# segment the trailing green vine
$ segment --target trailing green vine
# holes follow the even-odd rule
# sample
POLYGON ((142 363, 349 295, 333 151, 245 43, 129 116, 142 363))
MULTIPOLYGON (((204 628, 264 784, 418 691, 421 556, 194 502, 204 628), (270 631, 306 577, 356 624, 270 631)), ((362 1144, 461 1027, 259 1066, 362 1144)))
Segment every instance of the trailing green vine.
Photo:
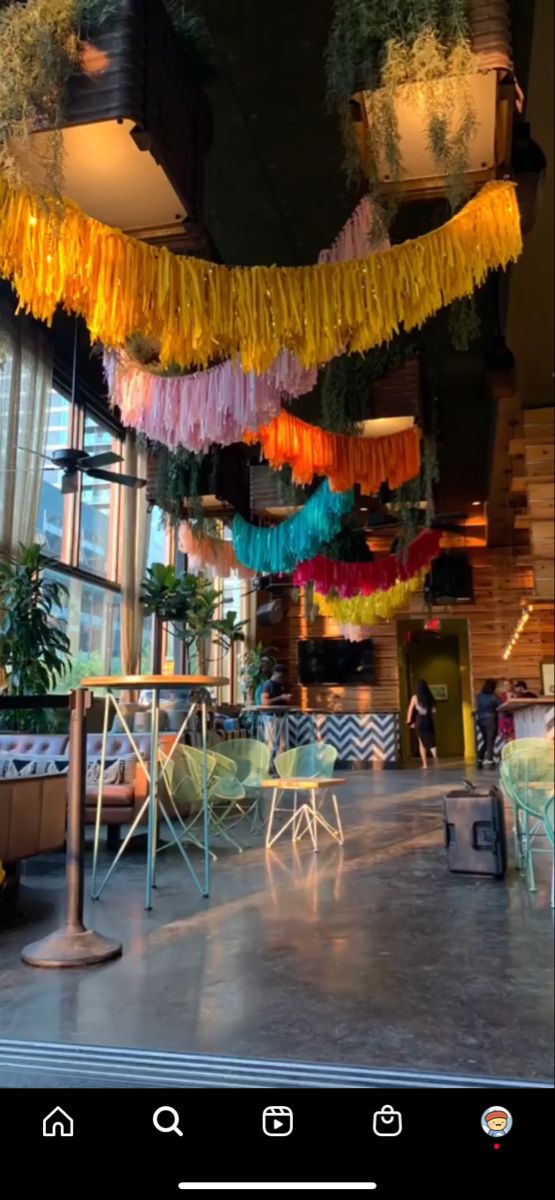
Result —
POLYGON ((355 432, 357 425, 371 415, 371 389, 373 384, 400 366, 416 354, 416 341, 402 332, 391 341, 380 345, 366 354, 344 355, 332 361, 324 372, 321 395, 321 426, 329 432, 348 434, 355 432))
POLYGON ((214 446, 208 454, 197 454, 180 447, 173 450, 159 443, 141 437, 137 439, 155 456, 155 473, 152 502, 167 513, 171 522, 176 523, 184 517, 186 507, 188 511, 187 515, 200 525, 202 518, 201 495, 214 493, 216 489, 216 480, 220 458, 219 448, 214 446))
MULTIPOLYGON (((64 182, 62 126, 68 82, 71 75, 83 68, 86 37, 119 10, 118 0, 26 0, 26 3, 12 3, 0 8, 0 171, 14 184, 25 182, 24 158, 30 147, 31 136, 38 131, 49 131, 41 146, 41 161, 46 192, 56 197, 62 196, 64 182)), ((180 38, 184 70, 201 80, 213 72, 212 50, 201 12, 195 0, 163 0, 180 38)))
POLYGON ((360 176, 360 165, 351 116, 352 97, 358 91, 364 92, 368 128, 365 143, 365 172, 371 183, 378 186, 379 163, 385 163, 390 180, 394 182, 400 178, 402 163, 395 105, 400 89, 413 100, 416 94, 412 85, 419 85, 418 100, 426 125, 428 142, 438 169, 447 176, 449 201, 456 208, 464 196, 464 177, 467 167, 468 147, 476 127, 476 117, 468 88, 461 107, 462 82, 476 69, 469 36, 466 0, 335 0, 334 14, 326 55, 327 97, 330 109, 337 111, 345 141, 346 168, 350 177, 360 176), (454 112, 462 107, 462 115, 453 128, 454 112))
POLYGON ((66 88, 70 75, 80 67, 83 45, 83 38, 90 27, 106 19, 114 10, 114 0, 27 0, 26 4, 11 4, 0 12, 0 170, 14 182, 21 182, 22 166, 14 148, 15 143, 24 152, 28 148, 31 135, 39 129, 52 129, 41 152, 47 189, 55 195, 61 195, 63 183, 63 144, 61 132, 57 127, 62 119, 66 88))
POLYGON ((331 542, 322 547, 320 554, 335 561, 350 562, 371 562, 374 558, 373 552, 369 548, 364 530, 353 526, 345 526, 331 542))

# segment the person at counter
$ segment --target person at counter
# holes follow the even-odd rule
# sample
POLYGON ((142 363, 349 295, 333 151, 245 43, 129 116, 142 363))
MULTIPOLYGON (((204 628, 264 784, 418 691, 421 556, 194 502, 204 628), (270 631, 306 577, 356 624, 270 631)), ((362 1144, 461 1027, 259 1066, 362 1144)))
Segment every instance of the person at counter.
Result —
POLYGON ((262 683, 258 688, 256 694, 256 704, 265 707, 284 706, 289 704, 292 698, 291 694, 285 691, 285 673, 282 667, 276 665, 270 678, 262 683))
POLYGON ((538 699, 537 694, 528 689, 527 681, 519 680, 514 683, 514 698, 519 699, 538 699))
POLYGON ((498 709, 502 702, 500 697, 497 693, 497 679, 487 678, 477 698, 477 718, 478 726, 482 736, 482 743, 479 750, 477 764, 480 769, 485 765, 490 768, 494 769, 494 750, 498 729, 498 709))
MULTIPOLYGON (((500 712, 498 715, 498 729, 499 735, 507 742, 515 740, 515 727, 513 714, 509 712, 500 712)), ((503 704, 515 698, 514 684, 511 679, 506 678, 499 681, 498 690, 502 704, 503 704)))

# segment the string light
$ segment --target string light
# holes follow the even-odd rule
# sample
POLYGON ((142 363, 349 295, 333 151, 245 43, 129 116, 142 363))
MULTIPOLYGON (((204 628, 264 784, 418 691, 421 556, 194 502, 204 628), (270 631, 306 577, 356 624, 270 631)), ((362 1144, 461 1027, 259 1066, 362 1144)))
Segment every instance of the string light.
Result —
POLYGON ((521 615, 507 644, 503 656, 503 660, 507 661, 517 644, 520 637, 527 625, 534 610, 534 605, 528 604, 522 610, 521 615))

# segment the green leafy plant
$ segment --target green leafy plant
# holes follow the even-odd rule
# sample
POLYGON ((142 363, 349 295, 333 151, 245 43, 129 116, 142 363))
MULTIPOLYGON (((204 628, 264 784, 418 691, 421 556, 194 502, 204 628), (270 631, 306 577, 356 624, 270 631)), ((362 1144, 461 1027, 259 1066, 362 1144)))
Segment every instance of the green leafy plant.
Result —
POLYGON ((202 512, 200 500, 201 492, 212 493, 216 490, 216 475, 219 463, 219 449, 215 446, 209 454, 198 454, 188 451, 181 447, 171 450, 165 446, 157 443, 148 443, 156 456, 156 465, 153 502, 169 514, 171 522, 175 523, 183 518, 187 501, 193 519, 200 519, 202 512))
POLYGON ((21 182, 22 166, 14 150, 15 142, 25 151, 32 133, 39 129, 52 129, 41 152, 48 190, 59 196, 63 185, 63 141, 58 127, 62 119, 66 88, 70 75, 81 67, 84 36, 90 27, 102 21, 114 11, 114 0, 28 0, 3 7, 0 14, 0 170, 14 182, 21 182))
POLYGON ((255 699, 257 688, 264 682, 271 677, 277 663, 272 647, 266 647, 262 643, 258 643, 248 649, 243 659, 240 670, 241 689, 244 697, 253 703, 255 699))
MULTIPOLYGON (((50 131, 41 149, 46 188, 57 198, 63 193, 63 142, 60 127, 63 122, 68 80, 72 74, 86 68, 86 38, 107 19, 116 14, 120 6, 119 0, 26 0, 26 2, 8 3, 0 9, 0 170, 14 183, 22 183, 24 173, 20 157, 14 150, 14 142, 25 154, 32 134, 41 129, 50 131)), ((180 40, 184 67, 189 76, 202 80, 214 73, 213 49, 201 11, 194 0, 163 0, 180 40)))
POLYGON ((365 354, 356 353, 339 357, 331 362, 324 372, 321 395, 321 426, 328 431, 343 434, 354 433, 358 424, 371 415, 371 386, 416 354, 415 339, 402 332, 389 342, 382 344, 365 354))
POLYGON ((177 574, 174 566, 155 563, 147 570, 142 591, 142 601, 147 615, 153 614, 177 636, 184 642, 188 649, 195 648, 198 669, 205 671, 209 663, 211 646, 215 644, 225 651, 233 643, 244 640, 244 629, 246 622, 237 621, 237 613, 230 611, 223 617, 217 617, 223 593, 214 588, 211 582, 201 575, 177 574))
MULTIPOLYGON (((68 591, 60 582, 45 578, 44 573, 49 561, 42 553, 40 545, 34 544, 28 547, 21 547, 15 560, 3 558, 0 562, 0 669, 4 677, 6 694, 14 696, 41 696, 53 692, 68 670, 70 659, 70 641, 54 615, 55 609, 61 607, 68 591)), ((40 733, 55 726, 53 715, 46 710, 16 710, 0 712, 0 727, 25 729, 40 733)))
POLYGON ((469 90, 463 95, 464 80, 475 68, 470 42, 466 0, 348 0, 335 0, 334 16, 326 53, 327 94, 329 108, 338 112, 345 142, 347 172, 351 177, 359 175, 360 165, 351 117, 351 102, 354 92, 365 91, 368 120, 364 169, 371 183, 377 185, 379 161, 385 161, 391 181, 399 180, 402 167, 395 104, 400 89, 414 99, 414 85, 419 85, 419 102, 426 127, 428 142, 437 166, 448 177, 448 192, 452 205, 456 206, 463 196, 469 144, 477 125, 469 90), (462 109, 461 115, 453 128, 454 113, 462 109))
POLYGON ((366 535, 363 529, 350 526, 346 526, 341 531, 331 542, 322 547, 321 554, 336 561, 347 562, 369 562, 373 560, 374 556, 368 545, 366 535))

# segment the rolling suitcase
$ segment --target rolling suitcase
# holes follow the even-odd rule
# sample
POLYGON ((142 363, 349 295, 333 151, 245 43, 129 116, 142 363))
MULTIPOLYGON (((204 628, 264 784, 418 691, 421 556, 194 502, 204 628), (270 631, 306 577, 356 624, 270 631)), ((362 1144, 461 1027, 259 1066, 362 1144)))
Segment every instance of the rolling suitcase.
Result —
POLYGON ((469 789, 449 791, 444 800, 445 826, 445 836, 449 870, 456 873, 464 873, 489 876, 498 879, 504 879, 507 865, 507 849, 505 829, 503 796, 497 787, 492 787, 487 793, 469 789))

